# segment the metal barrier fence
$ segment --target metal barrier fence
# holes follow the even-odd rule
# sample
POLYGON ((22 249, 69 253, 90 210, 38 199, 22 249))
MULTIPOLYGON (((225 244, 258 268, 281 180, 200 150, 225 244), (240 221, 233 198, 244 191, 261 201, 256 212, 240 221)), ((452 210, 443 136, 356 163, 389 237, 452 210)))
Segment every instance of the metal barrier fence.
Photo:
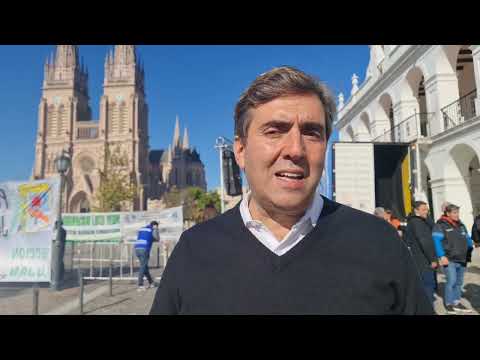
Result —
MULTIPOLYGON (((112 264, 112 276, 114 280, 135 280, 139 269, 139 261, 135 254, 134 242, 122 242, 118 243, 107 243, 95 242, 81 243, 69 242, 65 245, 64 264, 66 273, 70 273, 74 277, 80 269, 85 280, 109 280, 110 267, 112 264)), ((154 243, 150 254, 149 265, 152 268, 164 268, 175 245, 174 241, 162 241, 159 243, 154 243)))

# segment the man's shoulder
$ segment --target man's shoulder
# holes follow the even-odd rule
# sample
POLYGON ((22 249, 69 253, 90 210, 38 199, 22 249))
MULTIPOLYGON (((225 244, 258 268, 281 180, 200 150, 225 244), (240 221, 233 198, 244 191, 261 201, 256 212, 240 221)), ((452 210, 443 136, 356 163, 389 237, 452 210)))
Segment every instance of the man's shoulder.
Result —
POLYGON ((396 229, 386 221, 372 214, 343 205, 327 199, 324 216, 332 218, 326 224, 319 221, 319 232, 321 233, 322 225, 327 225, 323 232, 344 257, 348 257, 349 259, 360 258, 369 266, 376 267, 382 271, 387 268, 400 268, 409 254, 405 242, 401 240, 396 229))
POLYGON ((351 225, 359 225, 366 226, 372 228, 378 228, 389 229, 393 227, 384 220, 372 214, 344 205, 328 199, 324 197, 324 209, 322 212, 322 216, 326 216, 331 218, 335 222, 347 223, 351 225))
POLYGON ((422 218, 418 216, 409 216, 407 220, 407 225, 424 225, 428 226, 428 224, 427 220, 422 218))
POLYGON ((191 228, 183 232, 182 237, 184 240, 192 243, 196 243, 200 242, 203 244, 210 243, 225 242, 225 238, 228 238, 230 234, 239 230, 239 227, 243 225, 239 211, 238 206, 214 218, 204 222, 195 225, 191 228))

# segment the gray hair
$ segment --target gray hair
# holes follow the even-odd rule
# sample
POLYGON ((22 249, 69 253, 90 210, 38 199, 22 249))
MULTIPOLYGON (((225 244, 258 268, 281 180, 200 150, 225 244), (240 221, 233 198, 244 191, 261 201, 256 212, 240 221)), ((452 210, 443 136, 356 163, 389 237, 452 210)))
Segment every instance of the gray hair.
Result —
POLYGON ((454 204, 451 204, 451 203, 447 205, 445 209, 445 213, 451 213, 453 211, 459 210, 460 208, 460 207, 454 204))
POLYGON ((382 216, 382 218, 385 213, 385 209, 382 207, 378 207, 374 209, 374 215, 378 216, 382 216))
POLYGON ((326 139, 328 140, 332 131, 333 123, 336 113, 336 104, 333 96, 327 86, 317 79, 295 68, 288 66, 281 66, 273 69, 257 77, 247 90, 242 94, 235 108, 235 135, 242 139, 247 138, 248 129, 251 121, 250 110, 260 106, 278 98, 291 95, 313 94, 318 97, 324 107, 326 127, 326 139))

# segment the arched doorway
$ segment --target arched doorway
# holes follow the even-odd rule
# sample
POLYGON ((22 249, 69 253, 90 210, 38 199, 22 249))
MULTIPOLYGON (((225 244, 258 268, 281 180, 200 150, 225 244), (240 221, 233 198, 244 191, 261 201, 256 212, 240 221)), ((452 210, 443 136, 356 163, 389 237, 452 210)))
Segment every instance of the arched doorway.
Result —
POLYGON ((79 192, 73 196, 70 202, 70 212, 73 213, 86 213, 91 211, 90 204, 88 197, 86 193, 82 191, 79 192))
POLYGON ((456 69, 460 99, 465 96, 476 90, 476 86, 475 82, 473 62, 472 51, 466 46, 462 46, 458 52, 457 56, 456 69))
POLYGON ((480 186, 480 174, 478 169, 480 168, 479 159, 475 150, 470 146, 466 144, 457 144, 450 150, 450 158, 447 162, 445 168, 444 177, 451 179, 448 181, 453 181, 451 190, 449 191, 447 200, 461 207, 460 213, 462 221, 468 226, 472 224, 473 217, 479 209, 480 203, 480 196, 478 191, 480 186))
POLYGON ((458 53, 456 69, 457 75, 460 99, 460 106, 461 120, 465 121, 475 117, 475 108, 476 88, 474 70, 472 52, 467 46, 462 46, 458 53))
POLYGON ((429 118, 427 108, 426 94, 425 89, 424 80, 424 76, 422 75, 418 86, 417 97, 416 95, 419 105, 419 112, 420 130, 420 134, 422 137, 426 137, 430 135, 430 129, 429 118))
POLYGON ((379 100, 380 106, 385 116, 384 116, 388 122, 389 126, 389 131, 385 135, 384 141, 388 141, 395 142, 398 137, 395 131, 395 123, 392 99, 389 94, 383 94, 379 100))
POLYGON ((455 73, 457 78, 459 98, 454 102, 442 108, 445 129, 452 128, 476 116, 475 102, 477 90, 476 88, 473 62, 472 51, 469 49, 469 45, 445 45, 445 52, 452 69, 455 73))
POLYGON ((470 195, 472 199, 472 203, 473 215, 475 216, 480 214, 480 164, 478 156, 475 156, 470 163, 468 169, 469 174, 470 178, 470 195))
POLYGON ((418 105, 415 111, 417 115, 411 125, 416 128, 411 132, 417 136, 426 137, 430 135, 430 117, 428 113, 426 96, 424 75, 422 70, 416 66, 407 73, 406 78, 408 85, 408 91, 406 91, 405 96, 414 98, 417 101, 418 105), (417 133, 419 129, 420 133, 417 133))
POLYGON ((371 127, 370 124, 370 120, 368 114, 365 112, 363 112, 360 117, 360 128, 361 132, 358 133, 363 135, 361 140, 366 141, 371 141, 372 137, 371 127))

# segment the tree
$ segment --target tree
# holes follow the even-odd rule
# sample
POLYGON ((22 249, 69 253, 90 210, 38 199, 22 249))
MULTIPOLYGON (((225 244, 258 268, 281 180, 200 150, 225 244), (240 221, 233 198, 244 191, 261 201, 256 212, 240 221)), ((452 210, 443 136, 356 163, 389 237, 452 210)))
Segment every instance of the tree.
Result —
POLYGON ((127 210, 132 204, 138 195, 139 190, 132 175, 129 171, 129 163, 127 155, 124 151, 123 155, 118 145, 112 154, 108 146, 105 152, 105 160, 103 170, 99 169, 100 177, 100 185, 96 192, 94 199, 96 203, 92 210, 96 212, 109 212, 127 210))
POLYGON ((217 192, 206 192, 202 189, 198 187, 190 187, 180 190, 174 186, 169 192, 165 193, 163 198, 167 207, 175 207, 183 205, 184 219, 198 223, 202 221, 204 216, 204 211, 207 206, 211 204, 220 212, 220 198, 217 192))

